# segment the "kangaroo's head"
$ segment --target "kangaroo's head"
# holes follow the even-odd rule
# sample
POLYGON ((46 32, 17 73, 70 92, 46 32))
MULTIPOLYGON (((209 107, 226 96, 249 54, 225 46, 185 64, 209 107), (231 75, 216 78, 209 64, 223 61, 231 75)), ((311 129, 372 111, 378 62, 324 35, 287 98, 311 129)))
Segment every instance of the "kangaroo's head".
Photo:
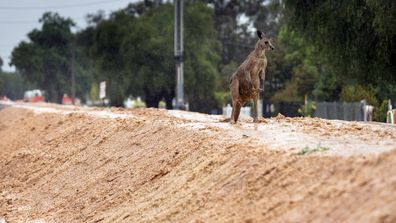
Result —
POLYGON ((256 46, 257 47, 260 49, 265 50, 274 50, 274 46, 272 44, 270 39, 264 36, 264 33, 259 30, 257 30, 257 35, 259 39, 256 46))

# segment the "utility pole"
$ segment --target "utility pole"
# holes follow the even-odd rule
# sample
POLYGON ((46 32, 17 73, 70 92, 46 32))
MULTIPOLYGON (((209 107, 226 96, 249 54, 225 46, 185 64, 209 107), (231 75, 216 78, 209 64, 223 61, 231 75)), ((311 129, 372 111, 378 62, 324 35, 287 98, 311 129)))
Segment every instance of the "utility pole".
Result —
POLYGON ((175 10, 175 15, 174 38, 174 45, 176 65, 176 109, 185 109, 184 100, 184 91, 183 87, 184 83, 183 70, 183 0, 174 0, 175 10))

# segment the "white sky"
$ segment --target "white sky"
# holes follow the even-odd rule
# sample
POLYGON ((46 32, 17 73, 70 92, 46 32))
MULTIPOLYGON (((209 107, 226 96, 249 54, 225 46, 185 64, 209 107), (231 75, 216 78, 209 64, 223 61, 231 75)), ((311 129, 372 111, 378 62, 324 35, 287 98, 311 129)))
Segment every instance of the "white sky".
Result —
POLYGON ((89 13, 95 13, 100 10, 103 10, 107 15, 116 10, 126 7, 131 2, 136 2, 139 0, 0 0, 0 56, 3 60, 4 64, 2 69, 6 71, 14 71, 16 68, 8 66, 12 50, 16 46, 22 41, 27 39, 27 34, 35 28, 41 28, 39 21, 43 13, 49 11, 58 13, 62 16, 71 18, 76 24, 78 28, 86 28, 85 16, 89 13))

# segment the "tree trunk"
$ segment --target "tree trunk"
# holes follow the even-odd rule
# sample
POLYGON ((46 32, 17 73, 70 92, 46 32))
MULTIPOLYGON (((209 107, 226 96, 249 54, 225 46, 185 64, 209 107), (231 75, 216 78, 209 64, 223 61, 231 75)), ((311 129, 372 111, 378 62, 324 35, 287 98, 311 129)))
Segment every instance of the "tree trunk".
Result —
POLYGON ((172 102, 174 97, 174 93, 169 93, 165 91, 163 92, 165 93, 163 93, 166 105, 166 109, 173 109, 173 105, 172 102))
POLYGON ((157 95, 152 93, 149 89, 145 88, 144 89, 145 95, 145 99, 146 107, 151 107, 158 108, 159 103, 160 99, 157 95))
POLYGON ((47 93, 49 102, 56 103, 58 103, 58 95, 57 95, 58 93, 55 86, 51 85, 47 93))
POLYGON ((146 107, 150 108, 151 107, 158 108, 159 102, 161 100, 157 98, 159 97, 147 97, 146 95, 146 101, 145 99, 146 107))
POLYGON ((171 109, 169 110, 173 109, 173 104, 172 103, 173 97, 165 97, 166 109, 171 109))

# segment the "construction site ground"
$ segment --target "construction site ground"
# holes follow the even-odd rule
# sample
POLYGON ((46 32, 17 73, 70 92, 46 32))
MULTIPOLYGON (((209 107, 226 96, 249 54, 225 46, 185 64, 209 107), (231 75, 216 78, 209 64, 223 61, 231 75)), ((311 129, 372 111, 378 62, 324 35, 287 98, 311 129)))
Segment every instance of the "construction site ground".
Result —
POLYGON ((253 123, 251 118, 243 116, 238 124, 232 125, 222 116, 211 115, 182 111, 155 109, 85 108, 42 103, 1 102, 0 108, 0 222, 191 222, 396 222, 396 127, 391 124, 354 122, 313 118, 289 118, 281 115, 267 119, 261 118, 258 123, 253 123))

